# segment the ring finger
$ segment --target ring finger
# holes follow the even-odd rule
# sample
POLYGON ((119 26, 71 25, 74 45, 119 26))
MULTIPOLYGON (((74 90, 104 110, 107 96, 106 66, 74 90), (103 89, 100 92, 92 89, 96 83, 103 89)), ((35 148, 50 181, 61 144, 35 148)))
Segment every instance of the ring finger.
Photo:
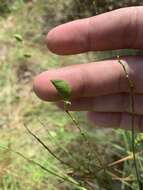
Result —
MULTIPOLYGON (((74 111, 87 111, 106 112, 122 112, 131 113, 131 108, 130 95, 127 93, 121 93, 119 94, 115 94, 107 95, 92 97, 78 98, 80 99, 71 100, 71 104, 68 108, 69 110, 74 111)), ((135 94, 134 97, 134 103, 135 113, 141 115, 143 115, 143 95, 139 94, 135 94)), ((63 104, 61 101, 56 104, 60 107, 63 108, 63 104)))

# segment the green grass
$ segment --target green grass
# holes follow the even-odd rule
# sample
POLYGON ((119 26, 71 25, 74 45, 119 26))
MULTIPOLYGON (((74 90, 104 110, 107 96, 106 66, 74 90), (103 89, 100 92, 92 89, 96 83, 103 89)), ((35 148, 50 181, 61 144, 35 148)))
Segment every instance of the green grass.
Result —
POLYGON ((57 68, 65 64, 66 61, 73 60, 72 58, 66 58, 62 60, 59 57, 49 53, 43 41, 42 44, 36 41, 44 38, 41 33, 41 23, 36 22, 40 17, 40 11, 38 16, 37 14, 38 4, 34 6, 30 13, 27 12, 27 8, 25 4, 16 4, 13 13, 6 18, 1 18, 0 23, 1 27, 0 36, 1 45, 0 46, 1 51, 0 62, 0 104, 1 108, 0 119, 0 125, 1 129, 0 138, 0 145, 5 147, 10 146, 8 150, 1 149, 0 173, 2 174, 0 178, 0 189, 7 190, 30 190, 37 189, 41 190, 46 188, 52 190, 59 188, 58 182, 55 177, 43 171, 39 168, 29 163, 11 151, 12 150, 21 152, 27 157, 35 160, 39 162, 49 169, 54 169, 62 174, 62 169, 59 163, 53 157, 43 150, 43 148, 28 134, 24 127, 24 123, 33 131, 46 141, 48 145, 54 150, 56 149, 56 144, 69 142, 72 137, 71 132, 68 132, 68 126, 72 126, 70 120, 52 104, 43 102, 36 97, 32 89, 32 82, 35 75, 45 70, 53 68, 57 68), (23 43, 17 41, 14 36, 16 34, 20 34, 23 39, 23 43), (24 55, 28 53, 32 56, 27 59, 24 55), (43 127, 39 121, 39 119, 44 123, 45 127, 43 127))

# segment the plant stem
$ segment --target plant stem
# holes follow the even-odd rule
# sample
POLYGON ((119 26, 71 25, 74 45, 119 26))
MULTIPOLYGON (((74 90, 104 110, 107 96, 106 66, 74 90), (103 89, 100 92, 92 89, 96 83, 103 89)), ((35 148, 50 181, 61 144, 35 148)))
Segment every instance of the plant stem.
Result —
POLYGON ((140 190, 142 190, 141 185, 142 184, 140 180, 137 164, 136 157, 135 142, 135 108, 134 104, 135 106, 134 93, 134 84, 132 80, 130 78, 127 70, 125 66, 120 59, 119 55, 118 58, 117 56, 118 61, 122 67, 125 73, 125 76, 128 83, 129 89, 130 100, 131 112, 131 125, 132 141, 131 143, 132 145, 133 159, 136 175, 137 180, 138 184, 140 190))
POLYGON ((34 134, 26 125, 25 127, 26 129, 29 133, 31 135, 46 149, 50 154, 62 164, 69 166, 67 167, 72 167, 69 165, 70 164, 65 162, 61 159, 54 153, 53 152, 42 140, 41 142, 41 139, 34 134))
MULTIPOLYGON (((64 177, 59 175, 58 173, 57 175, 57 172, 52 171, 44 167, 44 166, 37 162, 31 159, 26 157, 26 156, 19 152, 11 149, 12 152, 18 155, 27 161, 39 167, 43 170, 51 174, 51 175, 55 175, 54 176, 58 177, 58 178, 71 183, 72 184, 76 185, 80 185, 79 183, 72 181, 74 180, 71 181, 68 177, 64 176, 64 177)), ((5 149, 5 150, 10 148, 8 147, 0 146, 0 148, 5 149)))
MULTIPOLYGON (((65 148, 62 146, 61 146, 59 142, 58 143, 55 137, 54 140, 56 141, 55 144, 58 148, 63 150, 67 155, 71 157, 71 159, 77 163, 78 163, 78 162, 77 158, 69 151, 65 149, 67 148, 65 148)), ((47 129, 46 129, 48 133, 51 140, 53 140, 53 138, 52 135, 51 135, 49 130, 47 129)), ((44 127, 45 127, 45 124, 39 119, 40 124, 44 127)))
MULTIPOLYGON (((68 110, 68 105, 70 104, 66 104, 66 101, 64 101, 64 107, 65 111, 67 114, 71 119, 75 125, 78 129, 83 138, 87 143, 89 147, 91 147, 89 142, 86 136, 82 131, 80 127, 78 126, 78 122, 76 120, 71 114, 68 110)), ((96 158, 102 169, 104 167, 101 160, 98 156, 98 154, 96 154, 96 158)), ((97 165, 93 164, 92 164, 93 167, 97 165)), ((104 171, 105 173, 105 170, 104 171)))
POLYGON ((85 135, 82 131, 80 127, 79 128, 78 123, 74 117, 73 119, 73 117, 69 111, 67 110, 64 111, 67 113, 67 114, 71 119, 75 125, 78 129, 80 133, 86 141, 86 136, 85 135))

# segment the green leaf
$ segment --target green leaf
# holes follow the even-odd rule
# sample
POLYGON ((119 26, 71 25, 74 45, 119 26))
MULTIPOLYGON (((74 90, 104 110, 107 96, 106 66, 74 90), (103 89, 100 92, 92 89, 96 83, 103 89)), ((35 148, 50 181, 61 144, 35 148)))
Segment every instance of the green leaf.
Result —
POLYGON ((69 85, 66 81, 62 80, 51 80, 52 83, 57 90, 60 95, 64 100, 68 100, 71 94, 71 89, 69 85))
POLYGON ((29 53, 24 53, 23 57, 24 56, 26 58, 31 58, 33 56, 29 53))
POLYGON ((22 36, 19 34, 14 34, 14 37, 17 41, 22 42, 23 40, 22 36))

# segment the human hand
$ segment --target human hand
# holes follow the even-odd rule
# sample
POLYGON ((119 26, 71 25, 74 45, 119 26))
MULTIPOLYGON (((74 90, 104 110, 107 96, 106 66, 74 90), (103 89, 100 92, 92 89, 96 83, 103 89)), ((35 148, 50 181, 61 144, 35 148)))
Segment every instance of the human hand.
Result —
MULTIPOLYGON (((34 83, 34 89, 37 95, 42 99, 48 101, 61 101, 58 93, 50 81, 56 79, 66 80, 72 88, 71 97, 71 105, 68 109, 75 111, 88 111, 88 118, 97 125, 102 127, 114 127, 129 128, 131 125, 131 119, 129 95, 129 87, 123 69, 116 59, 111 59, 113 60, 102 61, 94 63, 82 64, 70 66, 63 68, 44 72, 35 78, 34 83)), ((137 7, 125 8, 114 11, 97 16, 85 19, 74 21, 57 27, 49 32, 47 38, 47 44, 49 49, 53 52, 60 55, 65 55, 81 53, 91 51, 96 51, 122 49, 128 48, 129 49, 143 49, 143 6, 137 7)), ((133 56, 135 57, 123 57, 122 59, 128 70, 129 75, 134 83, 135 109, 135 127, 143 131, 143 57, 133 56)))

